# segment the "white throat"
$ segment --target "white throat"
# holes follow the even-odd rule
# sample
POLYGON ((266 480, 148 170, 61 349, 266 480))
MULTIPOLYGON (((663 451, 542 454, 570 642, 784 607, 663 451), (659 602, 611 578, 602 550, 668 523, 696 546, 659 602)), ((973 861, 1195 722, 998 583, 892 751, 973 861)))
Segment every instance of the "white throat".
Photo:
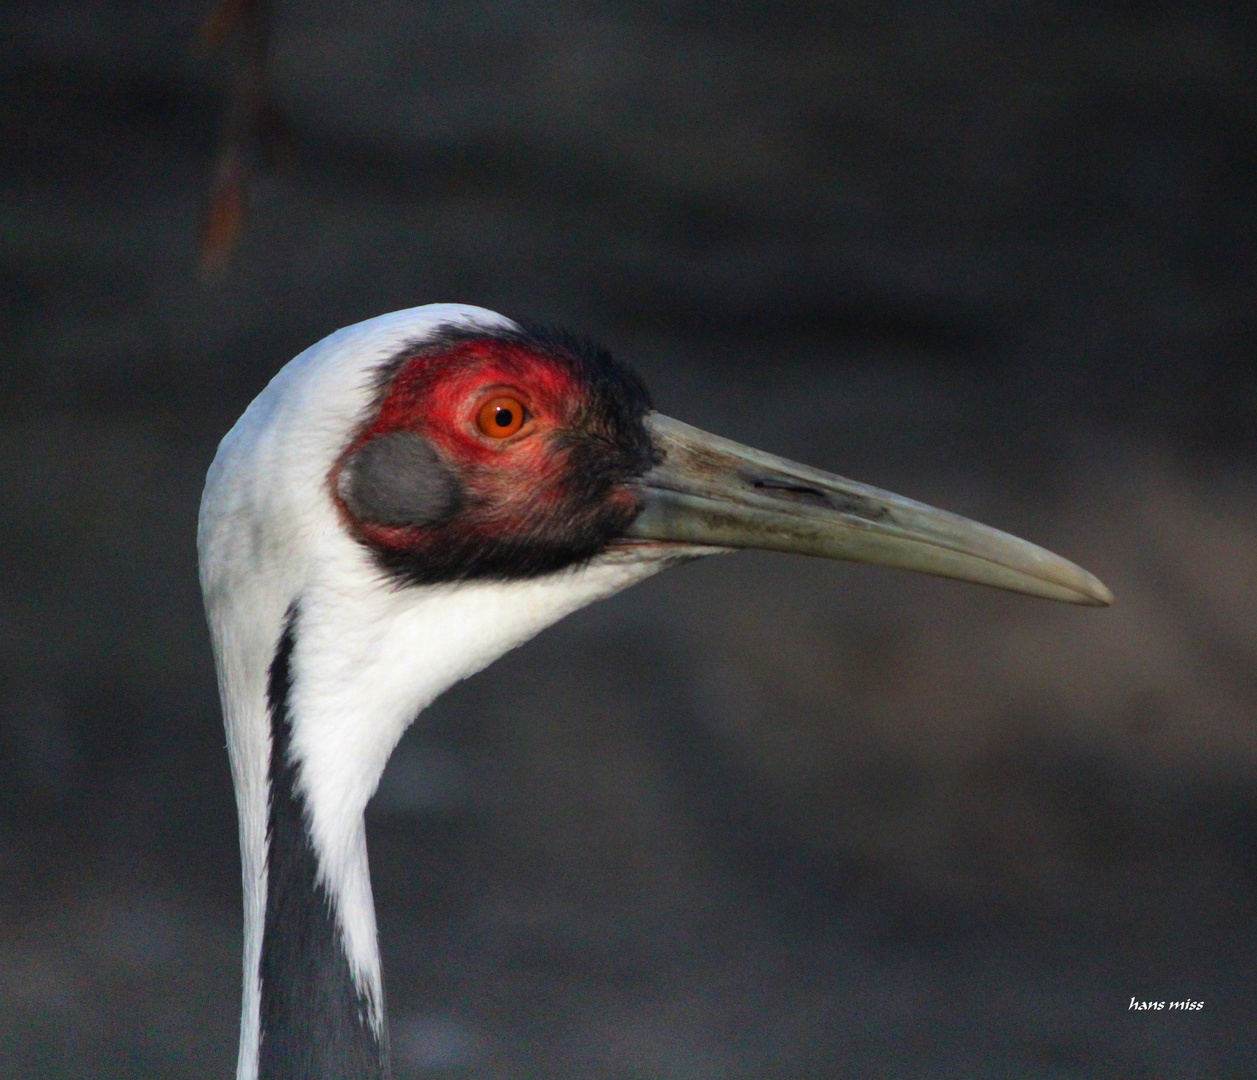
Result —
POLYGON ((638 582, 666 565, 660 557, 605 557, 582 569, 514 582, 478 582, 399 589, 379 584, 361 592, 317 585, 302 596, 295 635, 292 696, 292 754, 299 762, 299 783, 309 811, 311 836, 319 862, 321 883, 333 897, 354 979, 374 1006, 373 1023, 381 1025, 381 975, 363 826, 364 810, 400 737, 423 708, 454 683, 473 674, 571 612, 638 582))

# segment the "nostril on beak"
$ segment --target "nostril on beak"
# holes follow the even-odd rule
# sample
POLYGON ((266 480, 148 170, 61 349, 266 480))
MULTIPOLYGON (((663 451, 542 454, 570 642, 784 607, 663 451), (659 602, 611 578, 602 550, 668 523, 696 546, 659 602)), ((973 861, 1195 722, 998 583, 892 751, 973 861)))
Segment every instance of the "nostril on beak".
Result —
POLYGON ((768 491, 788 497, 793 501, 826 507, 831 507, 831 501, 825 494, 815 488, 788 481, 781 481, 770 479, 759 479, 754 481, 753 486, 757 489, 768 491))
POLYGON ((837 491, 824 492, 817 488, 786 479, 763 478, 753 481, 754 488, 783 496, 794 502, 821 507, 840 513, 859 517, 869 520, 877 520, 886 516, 886 508, 869 499, 837 491))

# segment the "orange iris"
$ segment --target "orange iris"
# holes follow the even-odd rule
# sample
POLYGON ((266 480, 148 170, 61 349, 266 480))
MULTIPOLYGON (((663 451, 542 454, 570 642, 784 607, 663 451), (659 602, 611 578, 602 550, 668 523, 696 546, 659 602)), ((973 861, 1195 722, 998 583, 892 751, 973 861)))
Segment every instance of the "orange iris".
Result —
POLYGON ((507 396, 501 396, 490 399, 482 405, 477 415, 477 425, 480 431, 487 436, 497 439, 504 439, 518 432, 523 425, 526 415, 524 407, 517 399, 507 396))

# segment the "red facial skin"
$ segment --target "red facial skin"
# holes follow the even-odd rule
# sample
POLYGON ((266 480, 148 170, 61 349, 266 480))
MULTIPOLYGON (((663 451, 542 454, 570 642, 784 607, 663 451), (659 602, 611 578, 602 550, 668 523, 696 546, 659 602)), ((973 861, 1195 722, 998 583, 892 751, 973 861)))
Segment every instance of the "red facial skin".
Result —
POLYGON ((422 353, 404 362, 389 384, 376 415, 345 452, 330 478, 333 494, 342 463, 370 439, 402 429, 427 439, 458 479, 464 500, 450 520, 431 527, 385 525, 354 518, 338 495, 334 496, 352 529, 369 545, 384 552, 419 555, 457 547, 469 550, 513 543, 532 543, 558 547, 579 530, 623 528, 637 513, 637 498, 625 485, 599 482, 572 460, 576 445, 584 446, 583 465, 590 445, 614 450, 615 431, 607 430, 590 406, 588 389, 577 373, 561 360, 516 343, 489 339, 460 342, 434 355, 422 353), (503 396, 517 399, 526 410, 524 426, 505 439, 485 434, 476 423, 486 401, 503 396))

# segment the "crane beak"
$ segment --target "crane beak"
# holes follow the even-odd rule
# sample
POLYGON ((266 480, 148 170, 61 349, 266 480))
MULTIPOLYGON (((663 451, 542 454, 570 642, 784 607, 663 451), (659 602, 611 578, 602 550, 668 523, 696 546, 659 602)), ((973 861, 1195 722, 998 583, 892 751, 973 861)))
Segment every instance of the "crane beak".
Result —
POLYGON ((1069 561, 1024 540, 942 510, 723 439, 655 412, 646 419, 661 461, 635 483, 642 510, 624 535, 630 540, 779 551, 888 566, 987 585, 1039 597, 1092 606, 1110 605, 1114 596, 1096 577, 1069 561))

